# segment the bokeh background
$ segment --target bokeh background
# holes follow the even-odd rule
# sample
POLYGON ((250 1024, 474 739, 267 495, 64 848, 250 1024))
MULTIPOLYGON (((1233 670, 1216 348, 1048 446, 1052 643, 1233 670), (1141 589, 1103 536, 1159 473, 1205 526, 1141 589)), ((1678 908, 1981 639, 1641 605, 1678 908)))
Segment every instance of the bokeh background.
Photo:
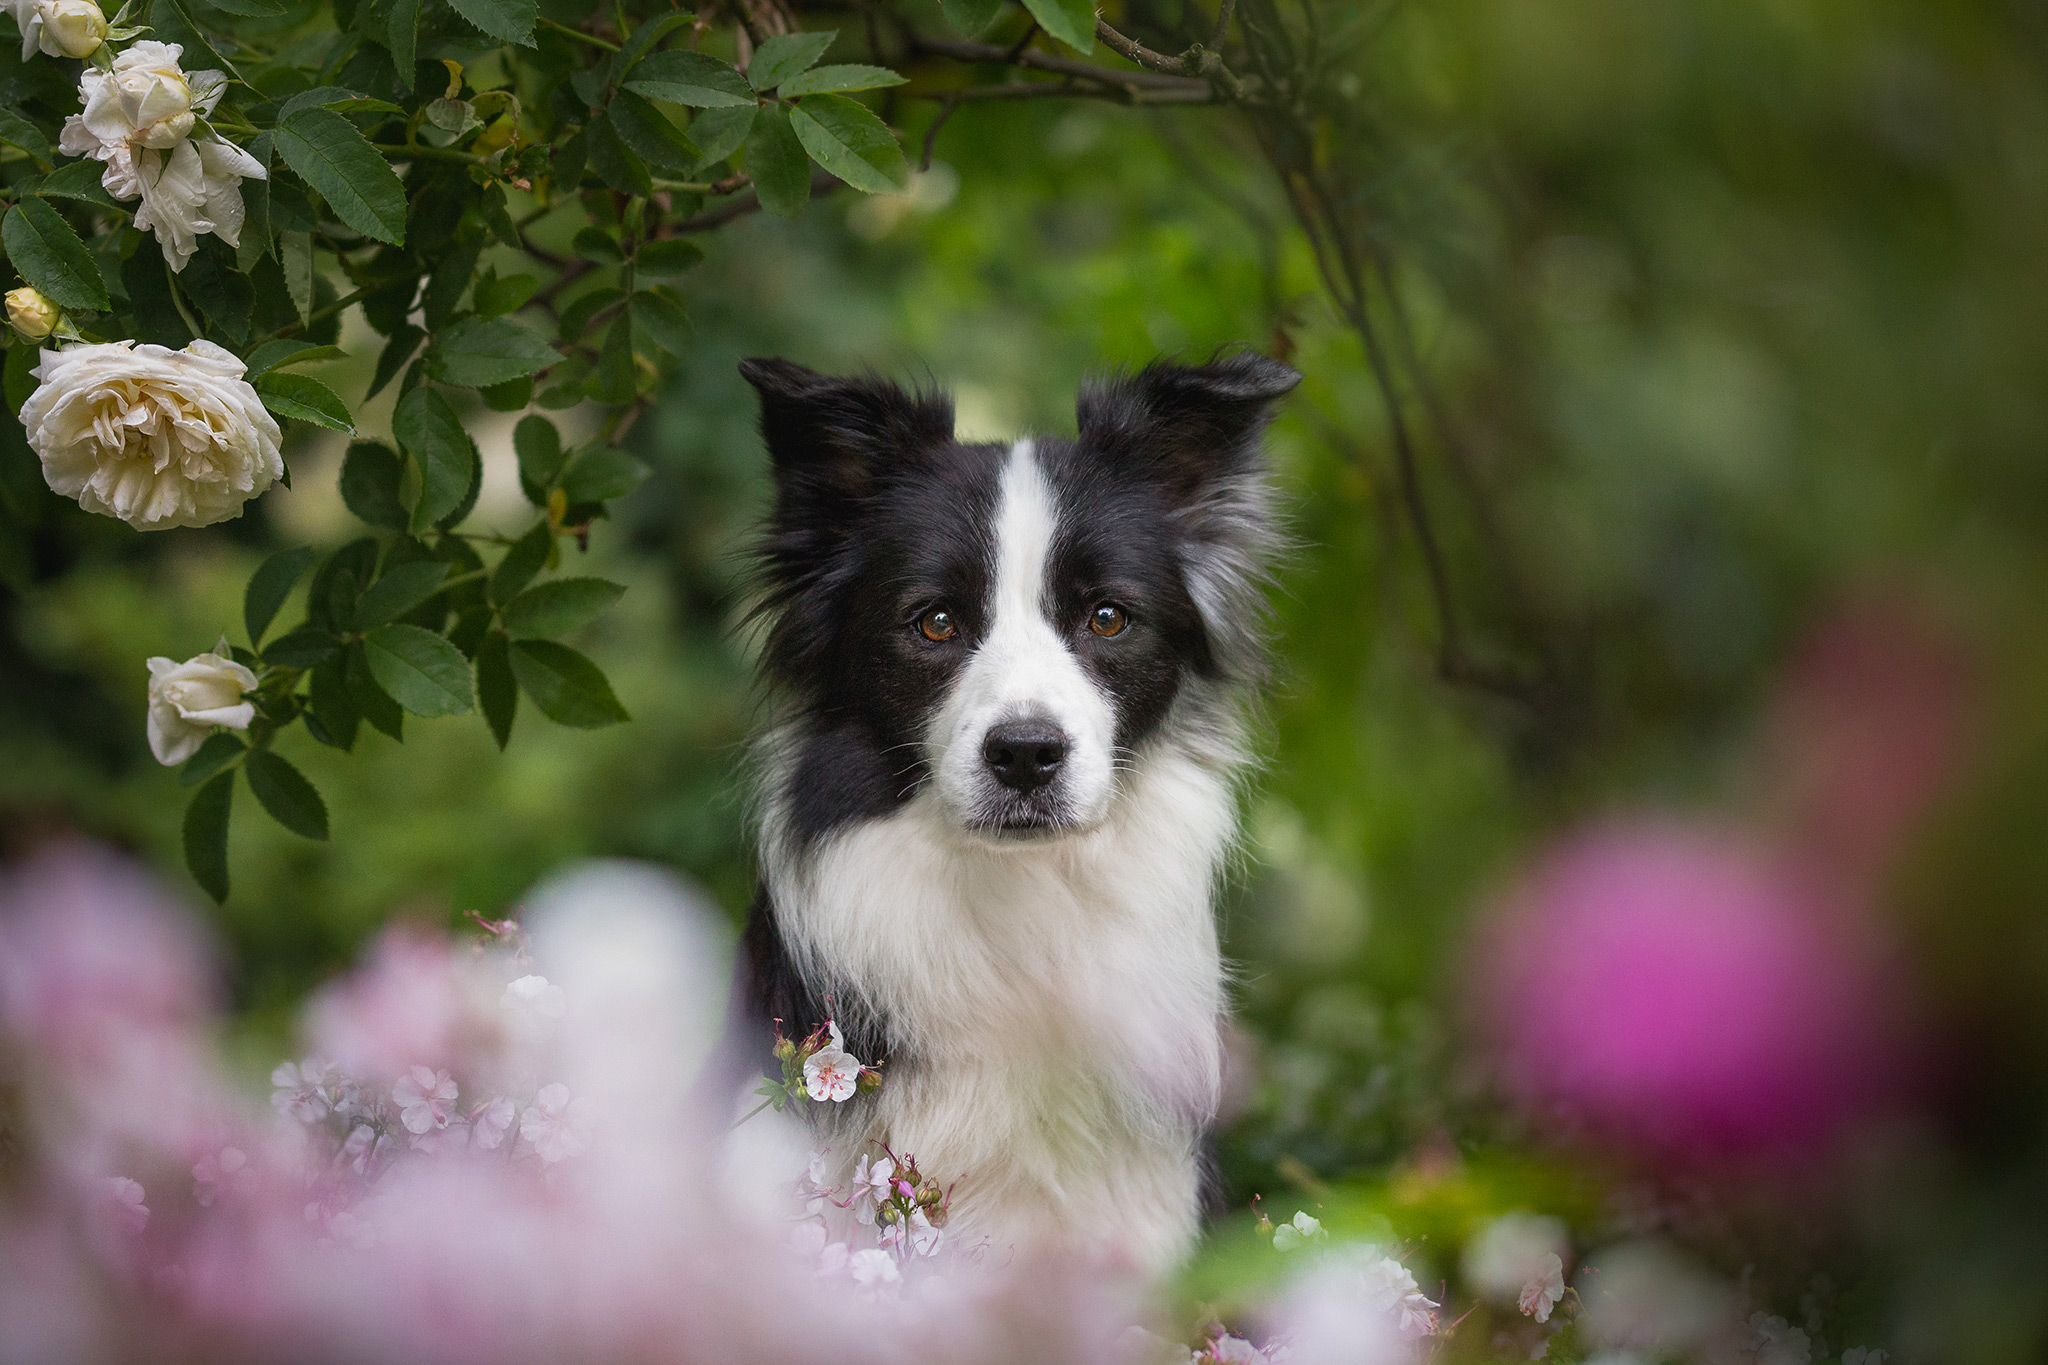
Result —
MULTIPOLYGON (((1296 544, 1274 592, 1277 664, 1226 918, 1236 976, 1238 1078, 1220 1147, 1233 1203, 1386 1216, 1421 1257, 1479 1213, 1531 1203, 1568 1216, 1585 1240, 1657 1229, 1813 1335, 1816 1356, 1864 1340, 1911 1360, 2038 1361, 2048 1340, 2048 564, 2048 11, 2012 0, 1437 0, 1340 8, 1315 57, 1344 107, 1320 117, 1430 383, 1399 388, 1445 583, 1440 599, 1401 481, 1388 406, 1264 155, 1227 111, 1043 100, 964 105, 935 137, 930 167, 902 197, 822 197, 796 222, 747 217, 701 239, 709 259, 685 282, 697 344, 630 442, 655 475, 591 536, 588 569, 631 586, 622 606, 578 641, 612 676, 632 724, 584 734, 524 713, 503 756, 476 717, 411 724, 404 746, 369 731, 346 757, 293 730, 282 744, 329 800, 333 841, 316 845, 241 810, 219 926, 252 1075, 282 1053, 293 1007, 391 918, 505 914, 544 873, 593 854, 650 859, 688 872, 738 921, 753 885, 739 767, 753 716, 744 549, 767 488, 741 356, 769 354, 950 386, 968 437, 1071 431, 1074 389, 1088 372, 1243 343, 1284 355, 1307 376, 1270 436, 1296 544), (1737 1088, 1783 1062, 1785 1083, 1708 1152, 1549 1108, 1557 1086, 1514 1084, 1515 1039, 1576 1057, 1646 1018, 1600 1002, 1653 978, 1625 924, 1610 961, 1587 943, 1608 930, 1513 891, 1553 858, 1633 858, 1649 847, 1649 902, 1725 909, 1716 859, 1792 865, 1826 932, 1774 958, 1776 939, 1671 949, 1682 966, 1725 949, 1730 1007, 1778 989, 1755 1038, 1732 1046, 1737 1088), (1498 960, 1552 954, 1565 965, 1538 983, 1502 980, 1498 960), (1445 668, 1446 597, 1459 654, 1445 668)), ((186 657, 239 630, 241 584, 281 544, 338 546, 358 533, 333 486, 342 447, 299 434, 293 482, 226 527, 145 535, 53 505, 0 569, 0 816, 11 853, 74 830, 135 850, 181 887, 179 780, 144 745, 145 656, 186 657)), ((475 524, 517 515, 509 417, 475 413, 489 472, 475 524)), ((11 422, 0 467, 24 503, 37 474, 11 422)), ((323 377, 353 399, 368 380, 366 345, 323 377)), ((932 108, 892 109, 915 155, 932 108)))

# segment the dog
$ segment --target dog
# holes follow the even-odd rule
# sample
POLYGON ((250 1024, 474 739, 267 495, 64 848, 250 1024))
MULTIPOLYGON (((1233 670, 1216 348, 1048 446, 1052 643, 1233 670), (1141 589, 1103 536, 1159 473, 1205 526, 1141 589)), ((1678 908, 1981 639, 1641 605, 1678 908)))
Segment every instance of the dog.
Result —
POLYGON ((990 1247, 1107 1257, 1157 1272, 1183 1257, 1200 1228, 1204 1137, 1218 1106, 1225 979, 1212 906, 1235 840, 1250 704, 1264 677, 1265 582, 1278 535, 1262 437, 1276 404, 1301 378, 1279 361, 1244 353, 1197 365, 1161 363, 1087 385, 1077 403, 1077 437, 990 444, 957 441, 950 398, 873 378, 830 378, 781 359, 746 360, 740 370, 757 391, 776 494, 759 547, 763 677, 777 704, 758 748, 759 891, 743 941, 743 988, 755 1017, 803 1033, 831 1017, 857 1058, 882 1064, 881 1088, 840 1105, 805 1104, 841 1164, 878 1139, 951 1186, 947 1238, 990 1247))

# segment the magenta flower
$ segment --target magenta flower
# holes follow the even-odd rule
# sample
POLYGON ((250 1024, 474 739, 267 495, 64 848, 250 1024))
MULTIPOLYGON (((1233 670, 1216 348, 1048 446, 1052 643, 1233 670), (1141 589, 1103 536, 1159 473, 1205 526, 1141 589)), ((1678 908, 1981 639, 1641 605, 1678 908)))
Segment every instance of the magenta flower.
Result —
POLYGON ((1871 1090, 1883 1043, 1886 995, 1865 965, 1869 948, 1840 926, 1796 875, 1728 833, 1676 824, 1639 823, 1604 827, 1571 839, 1541 863, 1481 930, 1481 1005, 1505 1082, 1531 1105, 1560 1108, 1606 1134, 1669 1153, 1752 1151, 1807 1143, 1831 1131, 1871 1090))

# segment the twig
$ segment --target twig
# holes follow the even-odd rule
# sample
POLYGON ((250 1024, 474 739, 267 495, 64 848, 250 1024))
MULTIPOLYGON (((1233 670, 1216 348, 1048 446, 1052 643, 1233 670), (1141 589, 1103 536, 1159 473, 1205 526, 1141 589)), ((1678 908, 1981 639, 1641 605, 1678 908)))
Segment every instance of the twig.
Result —
POLYGON ((919 170, 921 174, 930 170, 937 135, 959 106, 961 99, 956 93, 943 97, 941 108, 929 126, 923 141, 919 170))
MULTIPOLYGON (((751 214, 761 208, 757 192, 750 191, 729 202, 707 210, 663 229, 663 236, 689 234, 711 230, 751 214)), ((814 196, 834 190, 844 182, 824 171, 813 172, 810 189, 814 196)))
POLYGON ((1191 77, 1162 75, 1149 71, 1127 71, 1029 50, 1012 55, 1007 49, 990 44, 929 38, 913 33, 909 40, 914 52, 950 58, 961 62, 1024 67, 1096 82, 1108 86, 1168 90, 1207 89, 1208 82, 1191 77))
POLYGON ((549 18, 543 15, 538 19, 541 25, 582 42, 609 52, 616 52, 620 50, 619 45, 583 32, 578 29, 549 18))

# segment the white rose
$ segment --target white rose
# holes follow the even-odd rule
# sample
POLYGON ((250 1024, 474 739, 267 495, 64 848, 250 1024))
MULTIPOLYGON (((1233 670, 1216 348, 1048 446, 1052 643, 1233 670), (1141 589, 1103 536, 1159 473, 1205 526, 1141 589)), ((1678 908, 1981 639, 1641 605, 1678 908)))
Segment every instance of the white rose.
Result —
POLYGON ((60 149, 75 155, 91 153, 106 161, 106 154, 87 145, 88 140, 102 150, 121 146, 167 150, 191 133, 196 117, 210 113, 226 88, 225 73, 211 70, 188 74, 180 68, 181 46, 146 40, 134 43, 115 58, 110 72, 89 68, 82 73, 79 90, 84 112, 69 118, 60 137, 60 149))
POLYGON ((246 730, 254 717, 254 705, 242 699, 245 693, 254 689, 258 680, 250 669, 220 654, 208 652, 180 664, 164 656, 147 660, 150 676, 147 732, 151 750, 160 763, 172 767, 188 760, 216 728, 246 730))
POLYGON ((5 0, 4 8, 14 17, 23 37, 23 61, 27 60, 39 50, 46 56, 85 58, 98 48, 108 35, 108 24, 103 12, 93 0, 5 0))
MULTIPOLYGON (((142 202, 134 217, 135 227, 154 231, 170 269, 181 272, 197 249, 197 236, 211 232, 232 246, 238 244, 245 211, 240 184, 241 177, 266 178, 264 167, 239 147, 220 141, 196 141, 187 139, 167 153, 145 149, 134 154, 136 180, 142 202)), ((102 184, 118 173, 111 162, 102 184)))
POLYGON ((40 364, 32 371, 41 384, 21 407, 21 419, 51 488, 91 511, 116 516, 140 530, 209 525, 236 516, 245 502, 269 488, 283 473, 279 427, 243 376, 245 364, 220 346, 201 339, 180 350, 125 341, 42 351, 40 364))

